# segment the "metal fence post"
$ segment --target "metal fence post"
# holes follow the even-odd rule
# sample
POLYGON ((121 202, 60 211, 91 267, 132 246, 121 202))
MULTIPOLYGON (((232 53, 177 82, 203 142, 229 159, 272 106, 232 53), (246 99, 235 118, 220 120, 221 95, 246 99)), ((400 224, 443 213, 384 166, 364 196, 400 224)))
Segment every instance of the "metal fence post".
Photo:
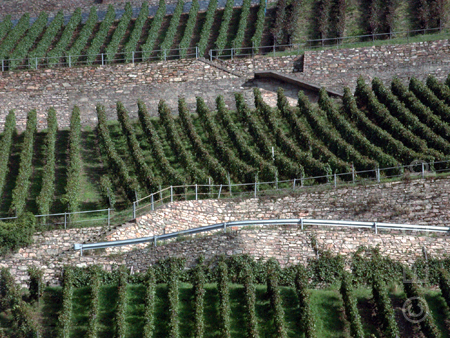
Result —
POLYGON ((134 201, 133 203, 133 219, 137 218, 136 217, 136 205, 134 201))
POLYGON ((158 246, 157 245, 157 235, 155 235, 153 239, 154 239, 154 247, 158 246))
POLYGON ((154 211, 154 196, 152 193, 151 198, 151 210, 154 211))
POLYGON ((199 185, 195 184, 195 196, 196 202, 198 199, 198 186, 199 185))
POLYGON ((424 164, 422 161, 421 166, 421 171, 422 179, 424 179, 425 175, 425 171, 424 164))
POLYGON ((102 66, 104 66, 104 55, 102 52, 101 57, 102 66))
POLYGON ((210 60, 212 63, 212 51, 210 48, 209 53, 210 60))
POLYGON ((352 182, 354 185, 355 181, 355 171, 353 163, 352 165, 352 182))
POLYGON ((4 70, 4 61, 2 58, 2 73, 4 70))
POLYGON ((378 234, 377 224, 375 221, 373 224, 375 232, 375 234, 378 234))
POLYGON ((230 198, 232 195, 232 189, 230 175, 228 172, 228 177, 227 175, 229 188, 230 198))
POLYGON ((257 183, 255 179, 254 190, 254 198, 258 197, 257 196, 257 183))
POLYGON ((108 228, 110 225, 110 208, 108 208, 108 228))
POLYGON ((293 190, 295 190, 296 186, 296 179, 294 179, 293 184, 293 190))
POLYGON ((133 51, 132 54, 132 62, 134 65, 135 61, 135 51, 133 51))
POLYGON ((381 178, 380 177, 380 168, 377 168, 376 173, 377 178, 377 182, 380 183, 381 178))
POLYGON ((64 216, 64 228, 67 229, 67 214, 65 211, 64 216))
POLYGON ((273 46, 273 55, 275 58, 275 43, 273 46))
POLYGON ((173 202, 173 186, 170 186, 170 194, 171 202, 173 202))
POLYGON ((231 48, 231 60, 233 60, 233 48, 231 48))
POLYGON ((217 199, 220 199, 222 189, 222 185, 221 183, 219 190, 217 199))
POLYGON ((337 176, 335 172, 334 174, 334 186, 336 189, 337 185, 337 176))
POLYGON ((163 51, 164 55, 164 61, 166 61, 167 57, 165 48, 163 51))
POLYGON ((300 221, 301 225, 301 230, 304 230, 304 224, 303 219, 302 217, 300 221))
POLYGON ((69 53, 68 60, 69 68, 71 68, 71 56, 69 53))
POLYGON ((35 61, 35 69, 38 69, 38 61, 36 56, 35 61))
POLYGON ((224 233, 226 233, 227 229, 227 222, 222 223, 224 224, 224 233))

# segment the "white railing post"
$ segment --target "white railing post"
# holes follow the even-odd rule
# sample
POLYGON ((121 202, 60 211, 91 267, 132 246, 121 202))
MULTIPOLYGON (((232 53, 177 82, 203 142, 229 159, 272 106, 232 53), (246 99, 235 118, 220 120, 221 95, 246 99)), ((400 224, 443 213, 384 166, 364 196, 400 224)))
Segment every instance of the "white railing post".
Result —
POLYGON ((102 52, 101 57, 102 66, 104 66, 104 55, 102 52))
POLYGON ((257 196, 257 183, 255 179, 254 190, 254 198, 258 197, 257 196))
POLYGON ((133 51, 132 54, 132 62, 134 65, 135 61, 135 51, 133 51))
POLYGON ((170 194, 171 202, 173 202, 173 186, 170 186, 170 194))
POLYGON ((228 182, 230 197, 232 196, 232 191, 231 180, 229 172, 228 175, 228 182))
POLYGON ((378 233, 377 223, 375 222, 374 221, 373 225, 375 232, 375 234, 379 234, 378 233))
POLYGON ((219 190, 217 199, 220 199, 222 189, 222 185, 221 183, 219 190))
POLYGON ((108 228, 110 225, 110 208, 108 208, 108 228))
POLYGON ((151 210, 154 211, 154 196, 152 193, 151 198, 151 210))
POLYGON ((67 214, 65 211, 64 216, 64 228, 67 229, 67 214))
POLYGON ((69 69, 70 67, 71 69, 71 56, 69 53, 68 58, 69 69))
POLYGON ((38 61, 36 56, 35 61, 35 69, 38 69, 38 61))
POLYGON ((210 60, 212 63, 212 51, 210 48, 209 53, 210 60))
POLYGON ((304 228, 304 222, 302 217, 300 221, 301 225, 301 229, 303 232, 304 228))
POLYGON ((199 185, 195 184, 195 196, 196 202, 198 199, 198 186, 199 185))
POLYGON ((377 178, 377 182, 380 183, 381 178, 380 177, 380 168, 377 168, 376 173, 377 178))
POLYGON ((355 171, 353 163, 352 165, 352 182, 354 185, 355 181, 355 171))
POLYGON ((157 245, 157 235, 154 235, 153 240, 154 238, 154 247, 158 246, 157 245))
POLYGON ((2 72, 3 72, 5 67, 4 66, 4 61, 2 58, 2 72))
POLYGON ((133 219, 137 218, 136 217, 136 202, 133 202, 133 219))
POLYGON ((224 233, 226 233, 227 229, 227 222, 222 223, 224 224, 224 233))
POLYGON ((296 186, 296 179, 294 179, 293 184, 293 190, 295 190, 296 186))
POLYGON ((167 59, 166 50, 165 49, 163 50, 164 56, 164 61, 168 60, 167 59))
POLYGON ((336 189, 337 185, 337 176, 335 172, 334 174, 334 186, 336 189))
POLYGON ((423 161, 421 164, 421 174, 423 180, 425 177, 425 167, 423 161))

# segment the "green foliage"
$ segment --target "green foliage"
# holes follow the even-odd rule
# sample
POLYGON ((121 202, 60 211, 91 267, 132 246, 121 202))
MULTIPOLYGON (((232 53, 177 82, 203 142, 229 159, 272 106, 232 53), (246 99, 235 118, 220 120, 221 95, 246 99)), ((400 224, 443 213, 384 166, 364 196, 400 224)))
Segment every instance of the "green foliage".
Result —
POLYGON ((277 173, 277 168, 260 156, 254 149, 250 147, 247 141, 245 140, 244 135, 240 128, 235 124, 228 110, 226 109, 224 100, 222 96, 216 98, 217 110, 217 116, 224 128, 227 132, 230 139, 233 144, 239 152, 239 158, 240 158, 254 167, 259 168, 258 173, 258 178, 264 181, 273 181, 277 173))
POLYGON ((100 189, 103 197, 106 203, 109 207, 110 208, 114 209, 114 208, 116 201, 114 192, 114 188, 113 184, 111 180, 108 175, 102 175, 100 179, 100 189))
POLYGON ((142 33, 143 28, 148 18, 149 14, 149 9, 148 2, 143 2, 141 9, 137 18, 133 25, 133 29, 127 42, 123 49, 125 56, 126 63, 132 62, 133 58, 133 54, 137 49, 137 45, 142 33))
POLYGON ((9 58, 10 58, 9 69, 12 70, 16 69, 22 62, 23 64, 23 59, 27 56, 28 52, 33 45, 44 29, 47 23, 48 18, 47 13, 41 12, 37 19, 30 28, 27 33, 18 43, 15 47, 9 58))
POLYGON ((28 196, 28 191, 30 184, 30 180, 33 170, 32 164, 34 141, 37 124, 36 110, 32 110, 27 115, 27 120, 26 129, 24 133, 24 138, 20 155, 20 165, 15 187, 12 194, 12 202, 10 208, 10 213, 13 214, 20 215, 25 210, 26 200, 28 196))
POLYGON ((411 305, 414 314, 419 314, 425 312, 423 319, 419 322, 422 331, 425 337, 430 338, 438 338, 442 337, 441 333, 436 325, 427 303, 418 283, 414 279, 413 274, 407 269, 405 275, 406 279, 403 284, 406 296, 412 304, 411 305))
POLYGON ((265 18, 266 3, 265 0, 260 0, 260 2, 257 14, 257 18, 255 26, 255 31, 253 36, 251 40, 255 52, 258 52, 258 48, 261 44, 263 32, 264 32, 266 16, 265 18))
POLYGON ((205 329, 204 314, 204 305, 205 287, 204 289, 205 281, 205 277, 203 264, 199 263, 194 269, 193 283, 194 295, 194 322, 195 320, 194 337, 197 338, 202 338, 204 334, 205 329))
POLYGON ((72 112, 70 126, 69 143, 68 158, 67 181, 64 195, 61 199, 62 203, 66 205, 66 209, 70 212, 78 211, 80 202, 79 198, 81 172, 82 168, 81 155, 81 147, 80 143, 81 133, 81 124, 79 107, 75 106, 72 112))
POLYGON ((175 264, 170 264, 170 271, 168 277, 168 310, 169 324, 168 322, 169 337, 174 338, 180 338, 179 325, 179 267, 175 264))
POLYGON ((97 105, 97 113, 98 117, 97 134, 99 141, 100 147, 105 155, 107 165, 111 171, 114 178, 121 185, 130 201, 134 201, 135 197, 135 192, 138 188, 138 184, 135 178, 131 176, 126 165, 122 159, 121 159, 116 150, 108 129, 105 110, 104 106, 97 105))
POLYGON ((334 0, 331 6, 330 29, 333 36, 342 37, 344 36, 345 26, 346 22, 346 18, 347 0, 334 0))
POLYGON ((271 31, 271 33, 273 37, 274 43, 279 44, 283 44, 283 43, 285 39, 285 30, 287 22, 287 14, 286 12, 287 0, 279 0, 276 6, 276 10, 274 26, 271 31))
POLYGON ((211 29, 214 21, 214 17, 216 13, 217 5, 217 0, 210 0, 208 6, 206 13, 206 17, 200 32, 200 39, 197 45, 198 47, 198 54, 200 57, 204 55, 208 44, 209 38, 211 34, 211 29))
POLYGON ((127 290, 126 292, 127 284, 128 272, 126 266, 122 265, 119 269, 118 294, 118 299, 116 308, 115 313, 115 319, 114 321, 116 326, 115 337, 118 338, 124 338, 126 331, 126 318, 127 296, 127 290))
POLYGON ((0 23, 0 40, 2 40, 9 32, 13 26, 11 19, 11 15, 6 15, 0 23))
POLYGON ((67 55, 71 57, 71 63, 75 64, 78 60, 90 37, 98 20, 97 9, 95 6, 92 6, 87 20, 83 26, 75 41, 67 53, 67 55))
POLYGON ((98 318, 99 314, 99 300, 100 278, 100 267, 93 265, 95 266, 90 267, 91 272, 91 276, 89 281, 90 289, 91 287, 90 294, 90 300, 91 300, 90 304, 88 321, 88 325, 86 336, 88 338, 98 338, 98 328, 99 322, 98 318))
POLYGON ((446 302, 448 307, 450 307, 450 277, 449 272, 444 269, 440 269, 439 272, 439 285, 441 292, 442 296, 446 302))
POLYGON ((409 89, 413 92, 422 103, 427 106, 432 110, 434 114, 438 115, 444 122, 450 123, 450 107, 443 102, 426 86, 420 81, 413 77, 410 81, 409 85, 409 89))
POLYGON ((246 325, 246 337, 258 338, 259 336, 257 326, 256 309, 255 311, 256 300, 254 280, 252 268, 246 263, 243 268, 244 272, 244 293, 246 325))
POLYGON ((43 278, 44 272, 43 270, 38 268, 34 266, 29 266, 28 269, 29 281, 28 281, 30 296, 30 300, 33 301, 39 301, 39 299, 43 296, 44 290, 43 278))
POLYGON ((427 87, 442 101, 446 103, 444 104, 450 105, 450 88, 443 83, 440 83, 434 76, 430 75, 427 78, 426 83, 427 87))
POLYGON ((221 338, 231 338, 230 329, 230 324, 231 320, 230 317, 230 313, 229 286, 228 269, 227 265, 224 261, 220 261, 218 265, 218 273, 217 278, 219 298, 219 322, 218 324, 221 338))
POLYGON ((310 307, 309 294, 307 289, 308 285, 306 270, 300 265, 295 268, 297 269, 294 282, 299 304, 299 322, 302 330, 305 334, 305 338, 313 338, 317 337, 315 323, 315 321, 310 307))
POLYGON ((428 146, 438 150, 438 151, 429 150, 435 157, 443 159, 444 155, 450 153, 450 144, 449 142, 433 132, 429 127, 424 124, 401 103, 388 89, 386 89, 380 79, 375 78, 372 83, 372 87, 373 91, 381 103, 385 105, 388 108, 391 115, 396 118, 413 133, 426 141, 428 146))
POLYGON ((143 61, 147 60, 150 56, 152 51, 153 51, 153 47, 158 36, 159 31, 165 15, 166 13, 166 5, 165 0, 160 0, 158 9, 151 23, 146 42, 141 47, 142 53, 142 57, 143 61))
POLYGON ((145 307, 145 313, 144 317, 145 319, 145 323, 143 333, 143 338, 153 338, 155 324, 154 320, 155 314, 154 316, 155 302, 155 276, 153 268, 149 267, 146 274, 146 283, 145 281, 146 286, 145 307))
POLYGON ((11 152, 13 136, 15 132, 16 128, 16 120, 14 111, 10 111, 6 117, 5 121, 3 134, 0 143, 0 158, 3 159, 0 163, 0 196, 3 192, 3 190, 7 176, 9 159, 11 152))
POLYGON ((370 142, 382 148, 384 152, 392 156, 400 162, 403 163, 410 163, 414 160, 420 157, 418 153, 408 148, 400 141, 392 137, 392 135, 374 123, 362 112, 358 109, 355 99, 348 88, 344 88, 343 106, 344 106, 343 112, 349 120, 353 121, 354 125, 361 131, 370 142))
POLYGON ((178 0, 177 5, 171 18, 170 23, 163 41, 161 44, 160 48, 162 51, 160 55, 161 61, 167 57, 167 51, 172 47, 179 23, 182 12, 183 12, 184 2, 183 0, 178 0))
POLYGON ((319 94, 319 105, 326 114, 328 119, 340 134, 342 138, 355 147, 361 154, 365 154, 370 158, 376 160, 380 166, 385 168, 399 166, 399 162, 395 160, 392 156, 385 154, 381 148, 374 145, 356 128, 351 125, 344 116, 345 115, 339 113, 329 97, 325 89, 323 87, 319 94))
POLYGON ((207 107, 204 101, 201 97, 197 97, 197 112, 202 123, 209 136, 209 142, 212 144, 219 159, 229 171, 237 176, 239 180, 246 182, 250 182, 254 181, 255 173, 255 169, 248 165, 236 156, 236 154, 228 147, 223 139, 217 126, 214 121, 211 113, 207 107))
POLYGON ((357 305, 357 300, 353 293, 352 286, 352 280, 351 276, 348 272, 344 272, 342 277, 342 281, 340 291, 343 300, 346 316, 350 324, 350 333, 352 337, 359 338, 364 338, 364 332, 362 327, 361 318, 357 305))
POLYGON ((342 138, 336 130, 330 126, 330 124, 326 119, 325 113, 320 109, 312 110, 307 98, 301 90, 298 96, 298 105, 301 115, 305 117, 309 124, 316 134, 329 148, 333 153, 347 163, 353 163, 355 167, 361 170, 369 170, 377 167, 378 163, 362 155, 351 145, 344 140, 342 138))
POLYGON ((74 276, 72 268, 66 266, 64 269, 63 280, 62 303, 62 308, 60 314, 58 318, 58 336, 64 338, 69 338, 72 324, 71 321, 72 317, 73 295, 73 288, 74 276))
POLYGON ((271 309, 273 313, 274 322, 276 330, 276 336, 282 338, 287 338, 286 324, 284 318, 284 311, 280 295, 279 282, 279 273, 280 267, 278 263, 275 259, 272 258, 267 261, 267 293, 270 300, 271 309))
POLYGON ((187 22, 185 28, 182 40, 181 40, 179 48, 181 49, 180 52, 180 58, 184 58, 188 52, 187 48, 189 48, 190 44, 194 31, 195 25, 197 20, 197 16, 200 6, 198 0, 193 0, 191 4, 191 7, 189 13, 189 17, 187 22))
POLYGON ((13 252, 23 247, 33 243, 33 237, 35 230, 35 217, 30 213, 23 213, 18 219, 13 222, 0 222, 0 255, 3 255, 9 252, 13 252))
POLYGON ((128 1, 125 6, 125 10, 114 32, 110 41, 105 50, 107 62, 113 62, 118 51, 119 45, 125 34, 127 30, 131 20, 132 16, 132 6, 128 1))
MULTIPOLYGON (((153 155, 156 160, 158 166, 167 179, 168 183, 172 185, 182 185, 186 183, 185 178, 176 171, 172 166, 166 156, 160 139, 156 129, 155 129, 148 113, 145 105, 142 101, 138 101, 138 114, 141 125, 144 132, 151 147, 153 155)), ((168 108, 165 102, 161 100, 158 106, 158 111, 168 108)))
POLYGON ((287 15, 288 19, 285 30, 286 30, 287 40, 289 42, 294 42, 295 36, 298 30, 299 24, 299 19, 301 16, 304 9, 304 4, 303 0, 298 0, 296 1, 291 1, 290 5, 287 8, 287 15))
POLYGON ((51 66, 59 63, 60 59, 63 55, 65 50, 69 44, 73 36, 74 32, 77 28, 81 21, 81 8, 77 8, 71 17, 68 23, 65 27, 62 34, 54 48, 49 52, 47 53, 47 57, 51 59, 48 60, 48 65, 51 66))
POLYGON ((30 18, 29 13, 25 13, 19 20, 17 24, 9 31, 7 36, 5 37, 0 45, 0 59, 5 59, 8 55, 13 49, 23 35, 29 28, 29 24, 30 18))
POLYGON ((115 19, 115 10, 113 6, 109 4, 105 17, 101 23, 99 29, 92 40, 88 49, 86 53, 87 57, 86 61, 87 65, 91 65, 95 61, 98 56, 110 29, 112 24, 115 19))
POLYGON ((327 37, 327 35, 329 24, 330 13, 331 7, 332 5, 331 0, 320 0, 316 2, 317 20, 317 31, 320 35, 320 38, 323 39, 327 37))
POLYGON ((183 129, 191 143, 194 151, 197 157, 209 171, 211 175, 216 183, 225 183, 227 180, 227 172, 219 162, 219 161, 210 154, 204 145, 193 124, 191 115, 187 109, 185 99, 183 98, 179 98, 178 105, 179 116, 182 124, 183 129))
POLYGON ((165 128, 167 137, 169 139, 171 146, 180 162, 183 167, 187 172, 189 176, 187 178, 189 182, 193 183, 200 182, 204 182, 208 181, 208 177, 204 170, 198 168, 191 153, 187 149, 181 138, 181 136, 169 107, 164 103, 159 111, 160 120, 162 124, 165 128))
POLYGON ((234 0, 227 0, 222 17, 218 35, 215 44, 217 50, 218 48, 218 55, 221 55, 226 45, 227 41, 227 35, 229 28, 232 16, 233 10, 234 0))
POLYGON ((62 11, 59 11, 47 27, 42 37, 39 41, 35 49, 31 51, 28 55, 28 61, 30 66, 37 67, 37 64, 41 62, 47 51, 50 46, 63 25, 64 21, 64 15, 62 11))
MULTIPOLYGON (((242 47, 248 22, 248 18, 250 13, 251 0, 243 0, 243 4, 241 10, 241 14, 238 26, 238 29, 232 43, 233 48, 238 48, 242 47)), ((241 52, 240 48, 235 51, 236 55, 237 55, 241 53, 241 52)))
POLYGON ((55 186, 55 165, 56 161, 55 156, 56 135, 58 127, 57 122, 56 111, 52 108, 48 109, 47 122, 47 133, 45 143, 45 152, 44 156, 45 160, 45 164, 43 170, 42 184, 40 193, 36 200, 38 208, 39 214, 45 215, 50 213, 50 207, 53 201, 55 186))
MULTIPOLYGON (((131 123, 127 112, 122 103, 118 102, 117 105, 117 111, 118 119, 121 125, 123 134, 125 135, 134 165, 135 171, 139 177, 141 183, 146 187, 148 191, 156 190, 160 182, 155 177, 152 171, 146 162, 142 150, 136 137, 134 129, 131 123)), ((152 123, 149 121, 149 117, 144 104, 139 101, 139 116, 145 132, 147 127, 147 123, 152 123)))

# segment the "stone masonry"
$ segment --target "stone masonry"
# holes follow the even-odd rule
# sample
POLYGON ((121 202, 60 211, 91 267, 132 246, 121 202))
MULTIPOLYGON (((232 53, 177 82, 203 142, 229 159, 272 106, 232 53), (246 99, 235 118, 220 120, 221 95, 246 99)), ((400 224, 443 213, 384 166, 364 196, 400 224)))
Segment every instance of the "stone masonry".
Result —
POLYGON ((100 228, 59 230, 36 235, 34 244, 2 259, 0 266, 9 266, 19 282, 25 285, 27 278, 26 268, 32 264, 45 270, 45 280, 51 284, 59 284, 58 278, 64 265, 84 267, 93 264, 103 265, 108 270, 119 264, 124 264, 136 271, 143 271, 151 264, 162 258, 173 256, 185 257, 191 265, 200 254, 209 259, 218 254, 228 255, 245 253, 266 259, 274 256, 282 265, 306 262, 316 256, 311 244, 311 236, 315 237, 319 248, 346 255, 350 254, 362 246, 379 246, 382 253, 399 261, 410 264, 421 255, 424 247, 429 256, 441 256, 449 253, 449 234, 430 235, 418 233, 391 231, 377 234, 371 229, 325 228, 309 227, 302 231, 299 226, 253 227, 246 229, 228 227, 228 233, 204 234, 199 237, 179 239, 166 244, 159 242, 156 248, 152 243, 87 253, 82 257, 71 249, 74 243, 144 237, 227 221, 253 219, 304 218, 369 221, 448 226, 450 219, 450 178, 429 178, 408 182, 399 182, 330 189, 305 190, 290 195, 241 200, 237 199, 176 202, 167 205, 118 228, 107 231, 100 228))

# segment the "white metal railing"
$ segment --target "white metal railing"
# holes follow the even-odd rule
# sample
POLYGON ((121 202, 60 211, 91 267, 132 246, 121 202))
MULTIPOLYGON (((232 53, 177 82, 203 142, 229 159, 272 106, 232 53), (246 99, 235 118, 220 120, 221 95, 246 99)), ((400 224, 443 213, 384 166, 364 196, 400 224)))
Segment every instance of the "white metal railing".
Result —
POLYGON ((153 211, 166 203, 183 200, 216 199, 235 197, 251 197, 255 198, 266 193, 280 190, 287 191, 285 190, 297 191, 303 188, 315 186, 329 186, 336 187, 350 184, 375 182, 379 183, 386 180, 404 177, 406 171, 409 178, 414 179, 424 178, 428 175, 433 174, 439 174, 450 172, 450 161, 438 161, 430 163, 418 160, 408 165, 359 171, 354 170, 346 173, 330 173, 329 175, 308 177, 302 177, 289 180, 277 180, 270 182, 261 182, 243 183, 233 184, 229 179, 228 184, 197 184, 189 185, 169 186, 147 196, 140 198, 133 202, 133 219, 147 212, 153 211))
POLYGON ((305 226, 324 226, 337 227, 360 228, 373 229, 376 235, 381 230, 400 230, 409 231, 432 232, 441 232, 446 233, 450 231, 450 227, 400 224, 376 222, 344 221, 328 220, 303 219, 276 219, 272 220, 253 220, 225 222, 176 232, 160 235, 124 240, 83 244, 74 244, 74 250, 80 250, 81 257, 84 250, 104 249, 107 248, 148 243, 153 243, 155 247, 158 241, 163 241, 181 236, 189 235, 220 230, 227 231, 227 228, 234 227, 273 225, 294 225, 299 226, 303 231, 305 226))

